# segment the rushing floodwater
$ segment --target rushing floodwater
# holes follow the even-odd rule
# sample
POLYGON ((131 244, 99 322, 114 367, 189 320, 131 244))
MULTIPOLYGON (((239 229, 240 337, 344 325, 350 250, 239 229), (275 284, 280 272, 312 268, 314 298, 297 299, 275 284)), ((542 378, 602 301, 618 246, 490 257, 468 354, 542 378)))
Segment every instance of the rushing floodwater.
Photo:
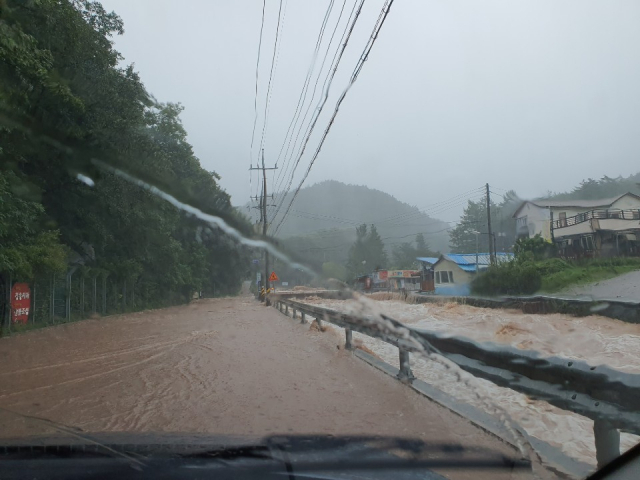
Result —
MULTIPOLYGON (((508 344, 522 349, 535 350, 545 354, 583 360, 592 365, 607 365, 624 372, 640 373, 640 326, 595 315, 581 318, 560 314, 524 314, 517 310, 484 309, 454 303, 434 304, 410 304, 396 300, 379 300, 375 305, 379 312, 411 326, 470 338, 479 341, 489 341, 508 344)), ((531 435, 558 447, 565 453, 583 462, 595 465, 595 450, 592 420, 557 408, 545 402, 531 399, 525 395, 497 386, 485 380, 477 379, 477 386, 482 396, 491 399, 500 406, 531 435)), ((411 367, 415 376, 457 398, 480 408, 487 408, 468 387, 456 381, 452 373, 439 364, 419 358, 413 355, 411 367)), ((397 348, 371 337, 354 333, 354 342, 360 342, 388 363, 398 367, 397 348)), ((349 313, 362 313, 363 303, 355 300, 331 300, 309 297, 304 302, 349 313)), ((620 449, 625 450, 638 443, 640 437, 622 433, 620 449)), ((388 298, 387 294, 378 294, 377 298, 388 298)))

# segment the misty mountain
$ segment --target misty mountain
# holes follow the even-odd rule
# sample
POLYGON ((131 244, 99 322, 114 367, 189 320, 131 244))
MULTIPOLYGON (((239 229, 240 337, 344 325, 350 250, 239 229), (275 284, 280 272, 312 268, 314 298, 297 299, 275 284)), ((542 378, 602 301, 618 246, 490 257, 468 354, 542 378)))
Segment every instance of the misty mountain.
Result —
MULTIPOLYGON (((294 203, 276 235, 288 247, 306 257, 313 256, 324 261, 344 262, 346 258, 348 250, 355 239, 355 228, 362 223, 375 224, 388 252, 395 246, 405 242, 414 242, 417 234, 422 233, 429 246, 434 250, 446 251, 448 243, 448 223, 430 217, 415 207, 402 202, 387 193, 364 186, 349 185, 336 181, 326 181, 301 189, 294 203)), ((285 200, 284 205, 271 224, 269 234, 273 235, 291 198, 290 193, 285 200)), ((257 210, 253 209, 254 221, 258 218, 257 210)), ((270 215, 275 214, 275 208, 270 207, 270 215)), ((281 200, 276 198, 275 204, 281 200)))

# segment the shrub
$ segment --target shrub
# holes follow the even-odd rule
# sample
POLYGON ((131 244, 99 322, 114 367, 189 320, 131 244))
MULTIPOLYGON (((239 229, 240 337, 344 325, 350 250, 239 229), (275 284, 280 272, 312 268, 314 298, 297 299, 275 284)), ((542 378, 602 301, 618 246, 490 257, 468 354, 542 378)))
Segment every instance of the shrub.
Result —
POLYGON ((540 289, 542 282, 541 275, 534 264, 526 262, 509 262, 489 267, 485 272, 481 274, 472 282, 471 287, 472 293, 484 295, 507 295, 532 294, 540 289))

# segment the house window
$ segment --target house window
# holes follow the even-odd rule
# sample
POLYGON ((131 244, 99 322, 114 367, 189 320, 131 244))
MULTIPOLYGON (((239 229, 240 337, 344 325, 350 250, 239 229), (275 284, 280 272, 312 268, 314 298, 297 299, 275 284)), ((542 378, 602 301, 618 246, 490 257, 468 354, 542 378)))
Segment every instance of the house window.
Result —
POLYGON ((454 283, 453 282, 453 272, 451 271, 438 271, 440 272, 435 272, 435 278, 436 284, 454 283))
POLYGON ((566 213, 567 212, 560 212, 559 215, 559 226, 561 227, 565 227, 567 226, 566 213))
POLYGON ((580 242, 581 245, 584 250, 590 251, 594 250, 594 245, 593 236, 589 235, 581 237, 580 242))

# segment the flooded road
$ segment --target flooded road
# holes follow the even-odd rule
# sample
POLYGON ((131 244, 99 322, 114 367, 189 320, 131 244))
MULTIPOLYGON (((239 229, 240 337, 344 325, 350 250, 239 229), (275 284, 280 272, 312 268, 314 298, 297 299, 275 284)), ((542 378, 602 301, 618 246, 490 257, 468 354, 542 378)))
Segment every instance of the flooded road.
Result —
MULTIPOLYGON (((373 311, 385 314, 410 326, 485 341, 508 344, 522 349, 535 350, 544 354, 583 360, 594 366, 607 365, 624 372, 640 373, 640 326, 596 315, 581 318, 560 314, 524 314, 518 310, 486 309, 451 303, 408 304, 403 301, 391 299, 393 295, 381 293, 369 296, 361 301, 329 300, 311 296, 306 298, 304 302, 353 314, 365 314, 373 311)), ((552 406, 546 402, 535 400, 509 389, 499 387, 485 380, 476 379, 473 389, 455 380, 454 375, 439 364, 421 359, 413 355, 411 367, 415 376, 462 401, 488 411, 486 402, 478 399, 478 394, 503 408, 515 422, 523 427, 527 433, 554 446, 575 459, 595 466, 595 449, 592 420, 552 406)), ((354 332, 354 340, 359 342, 385 361, 398 367, 397 348, 373 338, 354 332)), ((640 437, 621 433, 621 450, 626 450, 640 441, 640 437)))
MULTIPOLYGON (((317 332, 248 297, 229 299, 201 300, 186 306, 85 321, 34 331, 0 340, 0 406, 13 412, 41 417, 89 432, 180 432, 262 436, 270 434, 313 433, 401 435, 442 442, 459 442, 466 446, 493 448, 503 452, 512 452, 506 445, 472 425, 464 419, 429 401, 392 378, 378 371, 337 346, 343 342, 336 331, 317 332)), ((17 425, 5 419, 0 428, 1 436, 15 436, 17 425)), ((459 472, 451 478, 479 478, 459 472)))

